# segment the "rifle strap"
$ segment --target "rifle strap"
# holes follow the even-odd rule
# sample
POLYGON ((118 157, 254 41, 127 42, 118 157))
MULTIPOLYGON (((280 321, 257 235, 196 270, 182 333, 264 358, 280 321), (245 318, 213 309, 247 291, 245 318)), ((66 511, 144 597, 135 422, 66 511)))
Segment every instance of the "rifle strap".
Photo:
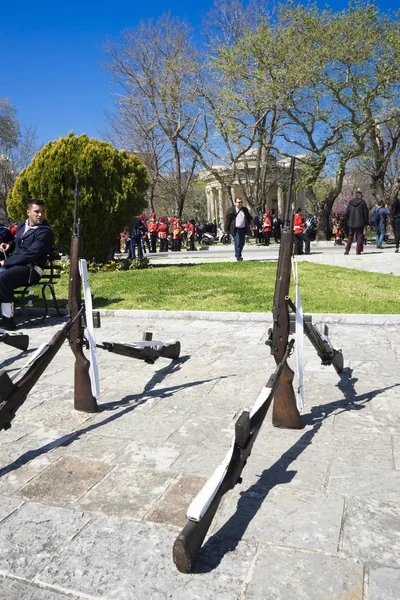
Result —
POLYGON ((100 395, 100 386, 99 377, 97 356, 95 335, 93 325, 93 317, 92 298, 89 285, 87 264, 85 259, 79 259, 79 269, 81 277, 83 289, 85 307, 86 323, 87 335, 89 343, 90 359, 90 368, 89 372, 90 376, 92 395, 97 399, 100 395))

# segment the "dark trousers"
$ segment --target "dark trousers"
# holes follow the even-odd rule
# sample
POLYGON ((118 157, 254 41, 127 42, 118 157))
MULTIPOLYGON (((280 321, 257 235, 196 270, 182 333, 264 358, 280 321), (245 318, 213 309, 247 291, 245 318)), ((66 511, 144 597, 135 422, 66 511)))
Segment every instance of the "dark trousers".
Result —
POLYGON ((269 247, 270 243, 271 232, 265 231, 264 232, 264 245, 269 247))
POLYGON ((13 291, 18 287, 28 285, 28 283, 35 284, 39 282, 40 277, 36 271, 31 272, 30 266, 23 266, 17 265, 0 271, 0 302, 8 303, 14 301, 14 295, 13 291))
POLYGON ((304 253, 306 254, 310 254, 310 240, 308 236, 304 233, 294 234, 294 255, 300 255, 304 253), (303 243, 304 242, 305 250, 303 253, 303 243))
POLYGON ((363 250, 363 237, 364 227, 353 228, 349 227, 349 233, 347 242, 346 247, 346 252, 349 252, 353 241, 354 237, 356 238, 356 244, 357 242, 356 250, 357 254, 361 254, 363 250))
POLYGON ((160 238, 160 252, 167 252, 168 250, 168 242, 167 238, 160 238))
POLYGON ((132 234, 131 239, 130 247, 131 251, 131 255, 134 260, 136 257, 136 247, 137 249, 138 257, 139 259, 143 258, 142 243, 142 236, 139 234, 132 234))
POLYGON ((195 242, 194 235, 191 235, 189 239, 189 249, 190 251, 194 251, 195 249, 195 242))
POLYGON ((242 251, 245 244, 245 238, 246 228, 235 228, 233 239, 234 237, 234 240, 235 256, 237 260, 242 260, 242 251))
POLYGON ((396 216, 393 220, 393 226, 395 237, 395 241, 396 249, 399 249, 400 239, 400 216, 396 216))
POLYGON ((152 253, 156 253, 157 236, 151 236, 151 251, 152 253))

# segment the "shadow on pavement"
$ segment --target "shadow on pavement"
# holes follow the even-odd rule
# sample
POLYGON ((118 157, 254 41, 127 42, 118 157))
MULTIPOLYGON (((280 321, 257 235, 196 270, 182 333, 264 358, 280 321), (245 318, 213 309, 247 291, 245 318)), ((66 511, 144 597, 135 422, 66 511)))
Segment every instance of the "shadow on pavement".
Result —
POLYGON ((36 449, 27 451, 9 465, 0 469, 0 478, 5 475, 19 468, 39 456, 45 454, 57 447, 64 446, 68 446, 85 434, 93 431, 133 411, 138 407, 144 404, 150 399, 154 397, 167 398, 172 396, 179 391, 191 388, 209 382, 229 378, 230 374, 218 377, 191 382, 152 391, 157 384, 161 383, 165 377, 179 369, 181 365, 189 359, 189 356, 184 356, 172 362, 164 368, 157 371, 146 385, 142 393, 128 395, 117 401, 105 403, 99 406, 99 413, 110 411, 116 411, 119 407, 127 407, 107 417, 102 421, 90 424, 83 428, 65 435, 42 446, 36 449))
POLYGON ((198 561, 193 573, 205 573, 214 570, 220 563, 226 553, 235 550, 252 520, 262 505, 269 492, 276 486, 292 481, 296 474, 295 470, 289 470, 290 466, 312 442, 325 420, 330 417, 347 411, 364 409, 365 405, 382 393, 392 388, 400 386, 398 383, 357 396, 354 386, 358 378, 354 378, 352 369, 346 367, 341 374, 341 379, 337 385, 344 395, 344 399, 334 402, 313 407, 308 415, 303 416, 303 423, 313 427, 302 435, 298 441, 292 446, 269 468, 263 471, 258 481, 240 494, 241 498, 238 500, 236 511, 224 525, 208 539, 200 551, 198 561))

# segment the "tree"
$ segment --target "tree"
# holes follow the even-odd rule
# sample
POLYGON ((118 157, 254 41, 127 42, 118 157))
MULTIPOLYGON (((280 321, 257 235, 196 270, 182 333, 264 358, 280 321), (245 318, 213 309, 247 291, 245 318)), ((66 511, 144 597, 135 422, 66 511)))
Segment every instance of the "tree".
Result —
MULTIPOLYGON (((231 199, 232 185, 238 185, 249 206, 257 213, 265 212, 268 191, 275 181, 271 181, 271 163, 275 162, 275 156, 270 156, 274 150, 274 140, 279 128, 281 112, 277 103, 273 81, 273 73, 276 62, 273 43, 274 28, 273 16, 263 2, 245 4, 238 0, 225 0, 216 3, 205 19, 209 52, 202 75, 197 82, 197 104, 202 110, 198 137, 189 141, 181 131, 180 138, 196 153, 203 168, 212 174, 225 191, 225 196, 231 199), (228 167, 230 176, 220 170, 220 165, 228 167)), ((276 180, 280 178, 281 173, 275 173, 276 180)))
POLYGON ((125 140, 125 147, 144 153, 154 153, 154 168, 151 172, 151 190, 154 190, 158 182, 166 175, 170 184, 172 171, 174 184, 170 187, 177 215, 181 217, 189 185, 195 169, 197 158, 190 150, 187 144, 181 141, 181 134, 190 139, 194 138, 199 115, 198 111, 191 101, 192 90, 196 83, 200 67, 197 58, 197 54, 190 40, 190 29, 187 23, 164 13, 155 23, 151 20, 142 23, 136 28, 124 31, 121 43, 109 43, 103 48, 111 60, 105 66, 113 75, 114 79, 120 86, 122 91, 117 100, 117 114, 112 121, 112 128, 119 137, 125 140))
MULTIPOLYGON (((381 15, 374 4, 367 2, 354 2, 347 9, 335 14, 329 9, 321 11, 315 6, 288 5, 284 7, 280 19, 284 26, 280 49, 287 65, 283 71, 282 88, 286 90, 286 130, 282 137, 292 147, 300 148, 308 154, 303 178, 309 197, 315 195, 314 187, 321 177, 328 176, 333 185, 319 205, 319 236, 326 235, 332 206, 342 189, 346 170, 353 160, 365 155, 369 148, 374 167, 371 176, 371 186, 376 196, 382 195, 384 176, 391 153, 389 149, 385 150, 381 142, 380 127, 392 118, 399 121, 399 93, 398 74, 400 66, 399 20, 390 16, 381 15)), ((397 130, 392 137, 393 146, 397 145, 399 137, 397 130)))
POLYGON ((13 152, 17 148, 20 135, 20 131, 19 124, 16 118, 16 109, 12 106, 7 98, 0 98, 0 223, 5 224, 9 223, 6 205, 6 197, 13 184, 14 180, 13 164, 11 158, 13 152))
POLYGON ((38 148, 36 129, 32 125, 26 126, 22 126, 22 131, 16 116, 17 112, 16 108, 11 105, 8 99, 4 98, 0 100, 0 224, 10 225, 10 220, 7 210, 6 199, 9 192, 14 184, 17 174, 30 163, 38 148))
POLYGON ((74 201, 72 193, 75 183, 75 174, 79 172, 80 190, 80 208, 79 212, 83 236, 83 254, 86 258, 101 261, 106 260, 115 243, 115 238, 125 225, 130 224, 133 216, 139 213, 145 205, 144 196, 148 182, 147 169, 138 158, 123 151, 116 150, 111 144, 90 138, 86 135, 76 136, 72 132, 66 138, 62 137, 57 141, 51 141, 36 155, 30 166, 20 173, 8 198, 8 207, 11 215, 16 219, 24 218, 26 200, 40 198, 45 200, 47 211, 47 217, 54 231, 57 243, 62 245, 65 249, 69 248, 73 218, 74 201))

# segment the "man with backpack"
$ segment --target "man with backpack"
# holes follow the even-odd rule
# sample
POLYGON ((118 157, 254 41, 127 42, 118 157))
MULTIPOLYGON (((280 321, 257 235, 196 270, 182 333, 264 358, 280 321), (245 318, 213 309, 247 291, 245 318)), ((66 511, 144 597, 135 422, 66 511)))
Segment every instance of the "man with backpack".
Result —
POLYGON ((349 229, 349 233, 345 251, 344 254, 348 255, 354 238, 355 236, 357 245, 356 250, 356 254, 361 255, 363 250, 363 245, 364 229, 368 223, 369 217, 367 205, 363 199, 361 190, 358 188, 355 198, 351 199, 347 207, 346 214, 346 219, 349 229))

